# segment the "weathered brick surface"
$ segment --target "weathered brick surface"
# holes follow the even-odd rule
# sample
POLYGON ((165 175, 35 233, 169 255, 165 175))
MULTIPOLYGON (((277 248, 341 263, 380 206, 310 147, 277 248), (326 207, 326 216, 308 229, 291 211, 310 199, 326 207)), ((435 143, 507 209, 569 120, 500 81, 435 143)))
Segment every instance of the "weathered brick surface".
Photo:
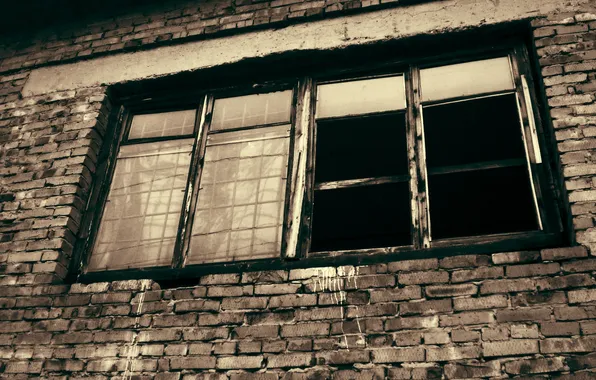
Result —
POLYGON ((596 367, 596 260, 591 257, 596 250, 596 73, 596 8, 584 7, 572 13, 531 15, 541 82, 544 86, 546 119, 552 119, 554 141, 569 204, 577 247, 473 255, 465 252, 451 257, 401 260, 358 267, 355 276, 349 277, 344 267, 285 269, 204 275, 193 286, 161 290, 155 282, 138 280, 85 284, 64 282, 88 197, 108 122, 115 108, 105 86, 69 90, 24 99, 21 92, 32 68, 195 39, 212 37, 235 28, 239 34, 249 27, 282 26, 284 22, 307 22, 316 17, 382 5, 380 1, 258 0, 216 0, 199 3, 148 5, 137 14, 101 20, 76 31, 66 26, 60 36, 41 30, 34 42, 1 39, 0 46, 0 376, 8 378, 95 378, 124 377, 168 379, 268 380, 293 379, 359 379, 496 378, 539 375, 583 378, 596 367), (324 287, 335 276, 335 288, 324 287))

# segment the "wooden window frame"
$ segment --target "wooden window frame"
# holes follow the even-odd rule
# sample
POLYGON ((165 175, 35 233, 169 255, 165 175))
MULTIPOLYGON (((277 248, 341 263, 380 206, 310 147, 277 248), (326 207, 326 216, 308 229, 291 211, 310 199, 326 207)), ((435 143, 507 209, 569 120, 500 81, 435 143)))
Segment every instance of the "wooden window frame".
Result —
MULTIPOLYGON (((206 91, 185 92, 182 97, 165 96, 131 101, 123 100, 116 116, 110 124, 105 136, 106 143, 99 156, 96 174, 71 265, 71 278, 80 281, 93 281, 110 279, 147 278, 173 280, 208 273, 326 265, 332 258, 334 265, 375 262, 401 258, 406 259, 500 250, 539 248, 559 244, 563 239, 561 220, 552 189, 556 182, 546 163, 550 157, 545 138, 527 49, 522 43, 508 44, 484 51, 474 50, 408 61, 381 62, 374 67, 343 69, 258 85, 217 88, 206 91), (428 205, 423 121, 421 117, 420 82, 420 68, 504 56, 510 56, 516 95, 524 133, 524 143, 529 152, 536 158, 536 146, 543 164, 528 163, 535 186, 535 193, 543 229, 539 231, 488 235, 431 241, 428 205), (387 72, 404 75, 406 95, 406 133, 411 213, 411 228, 412 244, 405 246, 319 252, 310 252, 312 218, 315 187, 314 179, 316 130, 315 112, 316 104, 316 87, 318 83, 343 81, 387 75, 387 72), (215 98, 270 92, 282 89, 293 89, 288 172, 280 257, 276 259, 189 265, 185 265, 205 153, 207 132, 210 125, 215 98), (180 223, 171 265, 167 267, 137 268, 91 272, 87 268, 114 173, 117 153, 122 145, 195 137, 180 223), (193 136, 126 140, 133 116, 137 114, 179 110, 191 108, 197 109, 193 136)), ((338 181, 334 186, 355 186, 365 182, 381 183, 392 178, 373 178, 368 180, 338 181)))

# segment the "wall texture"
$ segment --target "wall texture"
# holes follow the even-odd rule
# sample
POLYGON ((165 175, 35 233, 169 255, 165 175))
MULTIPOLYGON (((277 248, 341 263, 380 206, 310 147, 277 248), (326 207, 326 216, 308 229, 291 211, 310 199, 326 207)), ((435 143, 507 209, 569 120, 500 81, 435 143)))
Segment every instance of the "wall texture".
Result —
POLYGON ((596 7, 592 1, 445 1, 406 5, 377 1, 217 0, 170 5, 93 22, 61 26, 57 32, 40 31, 30 36, 5 37, 0 44, 0 374, 4 378, 107 378, 112 376, 166 379, 335 379, 465 378, 539 376, 581 379, 595 377, 596 355, 596 261, 589 252, 596 252, 596 164, 592 156, 596 149, 596 7), (88 284, 64 283, 111 110, 108 89, 111 84, 221 65, 251 57, 262 57, 287 49, 326 49, 468 29, 522 19, 532 25, 549 115, 560 160, 557 170, 565 181, 574 234, 580 246, 550 250, 405 261, 357 267, 334 267, 209 275, 197 279, 195 286, 162 290, 151 280, 88 284), (245 48, 232 56, 224 49, 245 44, 245 48), (286 38, 267 45, 266 38, 286 38), (370 8, 368 14, 354 8, 370 8))

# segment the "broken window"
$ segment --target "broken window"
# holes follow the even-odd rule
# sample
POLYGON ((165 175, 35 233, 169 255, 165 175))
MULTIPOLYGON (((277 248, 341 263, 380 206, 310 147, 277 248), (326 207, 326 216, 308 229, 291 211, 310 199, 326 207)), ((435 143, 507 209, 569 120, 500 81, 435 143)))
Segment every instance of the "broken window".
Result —
POLYGON ((531 175, 524 145, 523 129, 517 104, 515 87, 508 57, 475 61, 420 70, 421 102, 425 144, 431 239, 438 239, 536 230, 540 229, 538 210, 535 206, 531 175))
POLYGON ((311 251, 339 250, 402 245, 410 244, 410 208, 408 164, 406 140, 405 91, 403 75, 368 79, 318 85, 317 91, 315 176, 312 237, 311 251))
POLYGON ((539 233, 544 236, 561 232, 557 221, 549 223, 549 178, 543 162, 530 76, 524 50, 518 47, 480 59, 405 65, 362 76, 305 77, 292 83, 272 83, 247 91, 242 89, 222 90, 197 96, 195 106, 163 111, 132 111, 122 124, 122 139, 113 145, 99 171, 111 179, 93 195, 102 209, 92 214, 85 246, 88 253, 86 271, 124 270, 131 268, 184 268, 191 265, 253 261, 310 255, 408 251, 504 241, 539 233))

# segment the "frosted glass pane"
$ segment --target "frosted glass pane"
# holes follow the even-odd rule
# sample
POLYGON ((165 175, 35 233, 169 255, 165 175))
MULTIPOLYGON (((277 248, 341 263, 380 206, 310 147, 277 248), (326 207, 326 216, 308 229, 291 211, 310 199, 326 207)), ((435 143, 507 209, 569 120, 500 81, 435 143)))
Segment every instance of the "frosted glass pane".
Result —
POLYGON ((392 77, 380 78, 319 85, 317 89, 317 117, 321 118, 354 115, 405 109, 406 105, 406 101, 404 80, 403 76, 396 76, 392 77))
POLYGON ((182 111, 178 111, 152 114, 134 115, 129 135, 129 139, 147 138, 156 137, 171 136, 188 135, 193 133, 195 121, 196 110, 186 110, 182 111))
POLYGON ((421 82, 422 101, 431 101, 478 94, 506 90, 514 89, 514 84, 508 57, 499 58, 476 61, 444 66, 424 69, 420 70, 421 82))
POLYGON ((232 261, 276 257, 280 254, 289 145, 290 127, 285 125, 233 132, 228 132, 209 135, 205 156, 205 161, 190 243, 189 264, 232 261))
POLYGON ((263 94, 258 94, 229 98, 218 99, 215 101, 212 121, 211 126, 212 131, 219 130, 261 125, 273 123, 289 122, 290 118, 292 98, 292 90, 282 91, 263 94))
POLYGON ((123 146, 116 164, 115 172, 105 210, 100 225, 95 248, 90 260, 89 269, 93 271, 169 265, 171 262, 186 185, 193 139, 123 146))

